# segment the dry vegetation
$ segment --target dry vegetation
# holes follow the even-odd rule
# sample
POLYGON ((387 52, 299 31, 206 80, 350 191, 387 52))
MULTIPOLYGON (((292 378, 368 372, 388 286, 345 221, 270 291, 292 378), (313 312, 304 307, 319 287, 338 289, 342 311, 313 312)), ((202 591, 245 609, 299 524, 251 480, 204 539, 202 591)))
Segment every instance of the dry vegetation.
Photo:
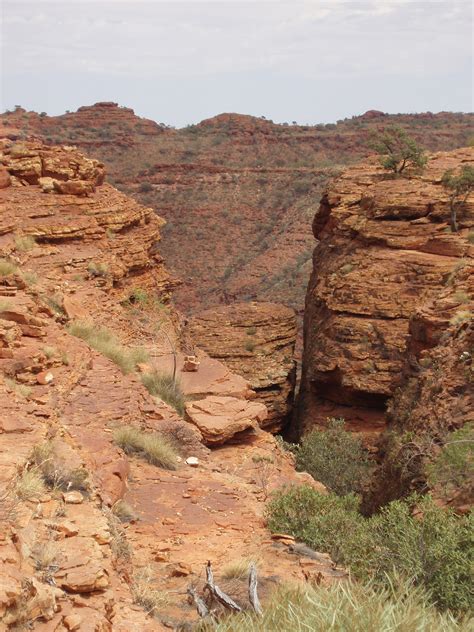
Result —
POLYGON ((142 458, 151 464, 166 469, 173 470, 177 468, 177 453, 174 447, 165 436, 156 432, 145 432, 133 426, 128 425, 119 427, 115 430, 113 435, 115 443, 127 454, 135 454, 142 458))

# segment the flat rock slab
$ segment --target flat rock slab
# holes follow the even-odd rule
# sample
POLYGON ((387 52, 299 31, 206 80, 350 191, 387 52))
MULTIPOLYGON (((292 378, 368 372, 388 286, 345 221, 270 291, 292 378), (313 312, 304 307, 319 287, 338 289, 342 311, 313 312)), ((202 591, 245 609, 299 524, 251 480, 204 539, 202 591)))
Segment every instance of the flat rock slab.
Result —
POLYGON ((266 419, 268 413, 265 405, 254 401, 248 401, 230 397, 211 396, 199 401, 191 402, 186 405, 186 412, 191 422, 197 426, 203 438, 203 442, 209 446, 223 444, 241 433, 254 430, 266 419))

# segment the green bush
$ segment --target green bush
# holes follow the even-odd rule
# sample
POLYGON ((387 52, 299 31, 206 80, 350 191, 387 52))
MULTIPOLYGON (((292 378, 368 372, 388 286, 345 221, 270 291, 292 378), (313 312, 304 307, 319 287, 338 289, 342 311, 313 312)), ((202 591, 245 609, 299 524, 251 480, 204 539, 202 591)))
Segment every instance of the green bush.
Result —
POLYGON ((438 456, 427 467, 428 481, 431 487, 439 486, 446 495, 459 491, 472 493, 474 482, 474 424, 466 424, 464 427, 449 434, 445 444, 438 456))
POLYGON ((365 451, 359 438, 344 430, 344 419, 331 419, 327 430, 321 431, 313 431, 304 437, 296 456, 297 466, 299 470, 307 471, 311 476, 325 485, 332 491, 340 495, 361 491, 364 481, 367 477, 370 464, 365 451))
POLYGON ((174 408, 183 417, 185 410, 185 403, 186 399, 178 380, 173 378, 171 374, 155 371, 149 373, 145 373, 142 377, 142 382, 151 395, 160 397, 165 402, 174 408))
POLYGON ((381 163, 384 168, 394 172, 394 174, 402 174, 405 169, 409 167, 414 167, 421 170, 426 164, 427 159, 422 148, 419 147, 414 139, 408 136, 404 129, 398 126, 394 126, 381 133, 376 133, 373 137, 370 146, 381 155, 381 163))
POLYGON ((356 579, 371 580, 384 587, 395 578, 402 577, 425 589, 435 603, 441 608, 461 612, 469 610, 472 604, 471 581, 471 569, 473 562, 473 515, 458 518, 450 511, 437 507, 429 496, 423 498, 415 496, 405 500, 395 501, 383 508, 380 513, 366 519, 358 512, 358 498, 352 495, 341 497, 331 494, 324 496, 309 486, 285 489, 276 493, 267 507, 267 520, 270 531, 289 533, 314 549, 328 553, 335 561, 349 568, 356 579), (415 516, 412 510, 416 504, 417 512, 415 516))

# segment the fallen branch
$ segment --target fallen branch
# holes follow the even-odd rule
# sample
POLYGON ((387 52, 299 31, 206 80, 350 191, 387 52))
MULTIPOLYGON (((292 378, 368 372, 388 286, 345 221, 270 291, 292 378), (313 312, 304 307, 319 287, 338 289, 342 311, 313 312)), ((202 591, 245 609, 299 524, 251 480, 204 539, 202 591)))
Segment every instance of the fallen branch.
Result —
POLYGON ((206 581, 207 579, 206 587, 210 592, 217 602, 221 604, 225 608, 233 612, 241 612, 242 610, 240 606, 236 603, 217 586, 215 585, 210 561, 208 561, 206 569, 206 581))
POLYGON ((187 594, 191 597, 199 615, 202 618, 206 617, 210 614, 209 610, 204 602, 197 594, 194 587, 190 586, 187 590, 187 594))
POLYGON ((260 616, 262 615, 262 610, 258 596, 257 591, 257 573, 256 566, 253 561, 250 566, 249 573, 249 599, 250 603, 256 614, 260 616))

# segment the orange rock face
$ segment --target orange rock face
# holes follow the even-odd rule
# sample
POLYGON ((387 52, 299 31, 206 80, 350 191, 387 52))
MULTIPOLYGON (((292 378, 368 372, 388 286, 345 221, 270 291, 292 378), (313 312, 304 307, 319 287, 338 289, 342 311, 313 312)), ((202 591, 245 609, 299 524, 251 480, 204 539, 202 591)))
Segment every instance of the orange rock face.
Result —
POLYGON ((348 170, 331 184, 323 198, 313 224, 314 235, 319 241, 313 255, 313 271, 306 296, 305 339, 301 393, 300 431, 325 423, 327 416, 343 416, 356 429, 372 434, 384 428, 386 403, 400 384, 410 338, 410 319, 418 309, 441 294, 447 280, 459 264, 472 258, 474 249, 469 236, 474 224, 474 197, 469 198, 462 209, 461 231, 454 234, 449 229, 449 203, 440 179, 444 172, 474 162, 474 152, 471 148, 432 155, 422 175, 412 175, 408 178, 390 179, 376 163, 361 165, 348 170))
MULTIPOLYGON (((12 183, 0 190, 0 563, 0 626, 13 627, 26 619, 33 629, 69 630, 160 631, 166 626, 197 622, 198 616, 185 599, 186 589, 191 583, 201 589, 204 563, 211 558, 219 582, 221 570, 229 561, 258 556, 262 585, 277 572, 283 577, 303 581, 309 574, 288 551, 285 544, 274 544, 265 528, 264 511, 267 494, 281 485, 310 483, 324 492, 320 485, 294 470, 293 457, 281 451, 273 437, 261 429, 268 410, 256 399, 248 381, 202 351, 197 352, 197 371, 184 371, 188 351, 179 349, 180 319, 168 301, 176 282, 166 270, 159 249, 161 220, 150 208, 144 207, 97 178, 89 195, 45 193, 40 177, 68 183, 92 182, 99 165, 68 148, 47 148, 35 142, 19 150, 6 141, 1 155, 12 183), (114 442, 114 432, 123 425, 132 425, 147 434, 163 434, 178 452, 169 471, 122 451, 114 442), (173 371, 175 356, 177 374, 186 397, 189 416, 184 419, 158 396, 152 396, 141 382, 142 372, 152 369, 166 373, 173 371), (150 617, 137 600, 143 576, 150 577, 144 588, 167 596, 156 618, 150 617), (107 344, 98 352, 80 336, 85 326, 107 344), (123 363, 130 353, 134 359, 129 365, 123 363), (45 176, 45 159, 51 164, 45 176)), ((340 577, 328 559, 318 570, 328 582, 340 577)))
POLYGON ((117 187, 138 199, 168 221, 161 250, 170 270, 184 282, 173 295, 179 308, 188 313, 204 310, 217 304, 251 300, 278 302, 291 306, 302 316, 306 288, 311 269, 312 234, 311 223, 324 187, 343 168, 369 154, 369 134, 389 125, 400 125, 423 146, 434 152, 467 145, 472 134, 473 114, 446 114, 390 115, 375 111, 327 125, 278 124, 260 118, 232 113, 224 113, 183 129, 173 129, 136 116, 131 109, 105 102, 79 108, 77 112, 52 117, 22 110, 1 115, 0 133, 15 139, 25 134, 47 139, 49 143, 74 144, 106 164, 109 175, 117 187))
POLYGON ((295 369, 294 352, 296 337, 296 317, 292 309, 279 304, 251 302, 222 306, 196 314, 190 319, 187 330, 192 340, 212 357, 219 359, 234 372, 246 378, 256 393, 257 399, 268 407, 268 418, 262 423, 266 430, 278 431, 286 421, 292 407, 295 378, 295 369))

